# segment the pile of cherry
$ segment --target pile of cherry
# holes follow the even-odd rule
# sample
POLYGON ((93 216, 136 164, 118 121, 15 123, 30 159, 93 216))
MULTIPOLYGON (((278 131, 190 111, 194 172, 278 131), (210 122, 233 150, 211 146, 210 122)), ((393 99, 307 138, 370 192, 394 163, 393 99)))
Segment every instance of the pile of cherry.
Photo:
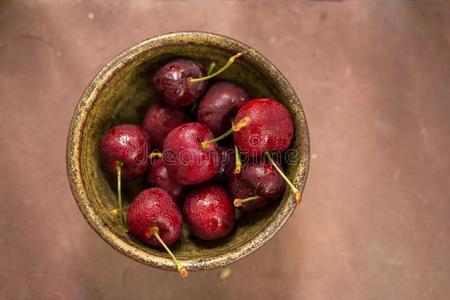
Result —
POLYGON ((118 207, 111 214, 120 217, 130 234, 152 247, 164 247, 174 261, 182 277, 187 276, 187 271, 168 248, 180 238, 184 219, 191 234, 202 240, 216 240, 227 236, 232 230, 235 223, 235 206, 247 213, 262 209, 281 198, 286 182, 296 195, 297 202, 301 200, 300 192, 283 173, 282 167, 273 156, 274 152, 281 153, 289 148, 294 132, 292 119, 287 109, 277 101, 270 99, 250 99, 245 89, 231 82, 221 81, 212 84, 207 90, 208 80, 225 71, 241 53, 230 58, 224 66, 213 73, 215 64, 211 64, 207 73, 201 63, 187 59, 174 59, 163 66, 154 74, 153 83, 163 102, 153 104, 149 109, 142 125, 122 124, 112 128, 101 138, 100 149, 103 167, 110 174, 117 177, 118 207), (130 204, 125 215, 121 194, 121 181, 128 181, 147 172, 147 182, 150 187, 141 192, 130 204), (229 134, 233 138, 230 143, 229 134))

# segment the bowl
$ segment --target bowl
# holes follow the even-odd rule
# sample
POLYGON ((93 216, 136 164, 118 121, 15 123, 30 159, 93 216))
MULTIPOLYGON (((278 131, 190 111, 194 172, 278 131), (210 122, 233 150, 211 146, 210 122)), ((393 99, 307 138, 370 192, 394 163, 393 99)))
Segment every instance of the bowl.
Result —
MULTIPOLYGON (((223 65, 229 57, 239 52, 244 53, 228 70, 221 74, 218 78, 239 83, 246 88, 251 97, 262 97, 273 98, 285 105, 292 115, 294 121, 295 135, 291 148, 298 151, 298 155, 294 155, 287 169, 287 175, 302 192, 308 173, 310 157, 308 129, 304 111, 296 94, 284 76, 262 55, 250 47, 238 41, 221 35, 203 32, 176 32, 148 39, 126 50, 106 65, 90 83, 82 95, 73 115, 68 135, 66 160, 68 177, 73 195, 82 214, 89 224, 104 240, 121 253, 137 261, 160 269, 176 271, 174 263, 163 250, 150 248, 128 234, 125 229, 110 213, 116 206, 116 192, 115 179, 105 173, 100 164, 99 153, 99 142, 103 134, 110 128, 121 123, 141 123, 148 107, 159 98, 152 85, 151 78, 156 69, 172 58, 185 57, 195 59, 207 65, 213 61, 219 66, 223 65)), ((238 219, 234 231, 226 238, 220 241, 206 242, 193 238, 184 230, 181 238, 171 249, 184 266, 190 271, 207 270, 227 265, 253 252, 271 238, 283 225, 291 215, 297 206, 292 192, 287 188, 284 196, 278 204, 260 212, 243 216, 238 219)), ((123 197, 130 202, 145 186, 143 178, 139 178, 125 185, 123 197)))

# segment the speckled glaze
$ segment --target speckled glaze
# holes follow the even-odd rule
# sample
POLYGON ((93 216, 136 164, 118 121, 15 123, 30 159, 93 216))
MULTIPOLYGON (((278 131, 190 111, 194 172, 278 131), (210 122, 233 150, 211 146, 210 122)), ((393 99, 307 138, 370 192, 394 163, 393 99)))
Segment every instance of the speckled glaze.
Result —
MULTIPOLYGON (((68 136, 67 149, 67 172, 73 195, 83 215, 91 226, 103 239, 120 252, 137 261, 160 269, 176 271, 175 265, 165 252, 148 247, 131 236, 109 212, 116 206, 116 191, 115 180, 101 168, 98 146, 102 135, 110 128, 121 123, 130 123, 141 124, 147 109, 158 97, 151 82, 151 75, 161 66, 169 60, 178 57, 186 57, 198 60, 206 66, 213 61, 219 66, 225 63, 228 58, 238 52, 244 53, 219 79, 235 82, 245 87, 251 97, 268 98, 276 99, 285 105, 293 116, 295 131, 294 140, 291 147, 299 150, 300 154, 294 163, 287 168, 287 175, 302 192, 306 181, 310 158, 309 136, 305 115, 300 102, 292 88, 282 74, 263 56, 248 46, 235 40, 219 35, 201 32, 177 32, 146 40, 120 54, 104 67, 88 86, 74 112, 68 136)), ((284 224, 296 208, 296 202, 290 189, 286 189, 283 198, 278 205, 237 220, 235 230, 225 239, 212 242, 203 242, 184 233, 179 242, 171 246, 174 253, 189 271, 205 270, 225 266, 253 252, 272 237, 284 224)), ((124 201, 130 201, 141 191, 145 189, 145 179, 137 179, 124 185, 124 201)))

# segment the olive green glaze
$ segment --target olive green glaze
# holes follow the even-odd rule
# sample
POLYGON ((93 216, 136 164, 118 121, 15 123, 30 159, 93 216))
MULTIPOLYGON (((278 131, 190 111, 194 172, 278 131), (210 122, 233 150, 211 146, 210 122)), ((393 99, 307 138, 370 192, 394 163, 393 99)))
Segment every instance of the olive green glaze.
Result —
MULTIPOLYGON (((300 190, 304 188, 309 165, 309 139, 306 119, 300 102, 292 88, 280 72, 258 52, 239 42, 223 36, 199 32, 183 32, 160 36, 144 41, 119 55, 106 65, 86 89, 74 113, 69 132, 67 146, 67 170, 72 192, 79 207, 85 218, 101 237, 117 250, 138 261, 158 268, 176 271, 172 261, 166 253, 146 246, 127 234, 125 230, 109 213, 116 206, 116 194, 115 179, 105 174, 100 165, 98 145, 102 135, 111 127, 123 122, 140 124, 147 109, 158 97, 155 93, 151 83, 151 76, 158 67, 174 57, 185 57, 197 59, 206 65, 213 61, 219 66, 225 63, 227 58, 238 52, 245 53, 219 78, 230 80, 241 84, 248 90, 252 97, 272 97, 284 104, 290 111, 294 119, 295 129, 295 140, 292 146, 300 151, 300 155, 295 163, 288 168, 288 175, 300 190)), ((189 271, 205 270, 223 266, 245 256, 254 251, 269 239, 278 231, 295 209, 296 205, 292 194, 288 189, 282 200, 276 207, 272 207, 260 213, 245 215, 239 218, 234 232, 226 239, 215 242, 203 242, 188 236, 186 230, 179 242, 171 248, 189 271)), ((138 192, 144 189, 143 178, 138 179, 125 185, 124 197, 126 201, 131 201, 138 192)))

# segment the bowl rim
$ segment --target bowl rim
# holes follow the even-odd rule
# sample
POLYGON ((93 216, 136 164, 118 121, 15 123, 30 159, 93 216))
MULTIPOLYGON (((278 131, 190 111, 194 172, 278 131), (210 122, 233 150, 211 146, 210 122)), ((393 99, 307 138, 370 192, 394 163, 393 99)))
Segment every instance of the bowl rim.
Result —
MULTIPOLYGON (((305 114, 301 103, 292 87, 284 76, 268 59, 248 45, 229 37, 220 34, 198 31, 182 31, 160 35, 144 40, 122 52, 105 65, 101 70, 89 83, 75 108, 68 133, 66 149, 66 167, 71 190, 80 211, 89 224, 99 236, 115 249, 127 256, 141 263, 165 270, 177 271, 171 258, 151 254, 135 247, 116 235, 102 220, 90 203, 82 176, 81 159, 81 143, 83 139, 83 131, 88 114, 101 90, 112 76, 141 53, 145 51, 150 51, 161 44, 198 41, 203 40, 225 40, 232 50, 244 50, 254 61, 274 74, 277 86, 286 91, 298 107, 298 112, 301 117, 303 126, 297 126, 295 131, 302 130, 302 137, 301 142, 304 159, 299 162, 292 174, 296 186, 303 192, 308 174, 310 161, 310 138, 305 114)), ((287 190, 288 195, 280 205, 279 213, 274 215, 269 223, 251 239, 245 242, 228 252, 205 258, 180 259, 181 263, 190 271, 206 270, 224 266, 236 261, 255 251, 276 234, 292 214, 297 206, 293 194, 287 190)), ((217 43, 217 47, 227 50, 224 46, 217 43)))

